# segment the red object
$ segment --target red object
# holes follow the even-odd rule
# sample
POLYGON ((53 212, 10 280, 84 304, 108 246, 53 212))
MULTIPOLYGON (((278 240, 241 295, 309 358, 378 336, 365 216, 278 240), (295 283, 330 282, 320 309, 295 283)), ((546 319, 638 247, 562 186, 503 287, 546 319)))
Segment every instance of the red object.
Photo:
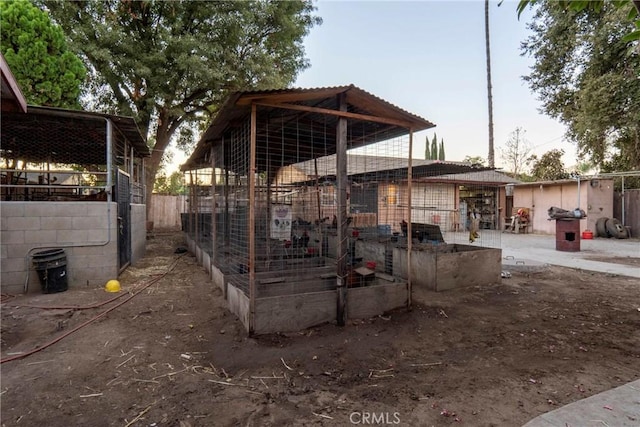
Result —
POLYGON ((355 238, 359 237, 359 230, 354 229, 353 231, 352 229, 352 237, 357 237, 355 238))
POLYGON ((593 233, 592 231, 587 229, 582 232, 582 239, 588 240, 589 239, 593 239, 593 233))
POLYGON ((367 261, 366 263, 366 267, 369 269, 374 270, 376 269, 376 262, 374 261, 367 261))

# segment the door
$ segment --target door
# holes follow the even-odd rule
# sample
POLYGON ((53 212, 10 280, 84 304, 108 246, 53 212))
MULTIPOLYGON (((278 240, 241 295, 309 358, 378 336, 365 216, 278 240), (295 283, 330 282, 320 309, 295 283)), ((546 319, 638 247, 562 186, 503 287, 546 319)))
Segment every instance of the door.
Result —
POLYGON ((116 191, 115 198, 118 208, 117 226, 118 246, 119 272, 121 272, 130 264, 131 258, 131 236, 130 223, 131 219, 130 210, 130 178, 128 174, 118 169, 116 176, 116 191))

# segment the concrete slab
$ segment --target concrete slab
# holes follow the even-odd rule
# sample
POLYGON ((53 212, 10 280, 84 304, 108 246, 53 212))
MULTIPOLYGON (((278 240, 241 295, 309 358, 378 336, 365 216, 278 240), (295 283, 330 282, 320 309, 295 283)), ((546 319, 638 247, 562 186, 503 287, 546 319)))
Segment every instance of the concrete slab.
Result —
MULTIPOLYGON (((495 230, 483 230, 481 237, 476 243, 483 246, 501 248, 503 260, 509 258, 518 261, 523 261, 527 264, 532 265, 536 263, 562 266, 625 276, 640 278, 640 268, 636 265, 606 262, 606 258, 640 258, 640 239, 636 238, 626 239, 604 238, 588 239, 581 240, 581 250, 577 252, 556 251, 555 235, 502 233, 495 230)), ((445 241, 452 242, 458 237, 453 233, 445 233, 445 241)))
POLYGON ((595 395, 564 406, 560 408, 537 417, 525 424, 524 427, 600 427, 605 426, 628 427, 636 427, 640 425, 640 379, 621 386, 595 395))

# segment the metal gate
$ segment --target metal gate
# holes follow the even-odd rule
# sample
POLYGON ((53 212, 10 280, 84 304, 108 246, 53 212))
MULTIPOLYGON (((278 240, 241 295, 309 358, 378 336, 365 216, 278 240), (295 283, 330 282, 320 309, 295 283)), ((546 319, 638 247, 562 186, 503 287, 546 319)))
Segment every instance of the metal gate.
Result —
POLYGON ((126 173, 118 169, 116 176, 116 189, 115 200, 118 206, 118 225, 117 229, 118 239, 118 247, 119 271, 121 272, 130 264, 131 258, 131 233, 130 224, 131 220, 130 199, 130 176, 126 173))

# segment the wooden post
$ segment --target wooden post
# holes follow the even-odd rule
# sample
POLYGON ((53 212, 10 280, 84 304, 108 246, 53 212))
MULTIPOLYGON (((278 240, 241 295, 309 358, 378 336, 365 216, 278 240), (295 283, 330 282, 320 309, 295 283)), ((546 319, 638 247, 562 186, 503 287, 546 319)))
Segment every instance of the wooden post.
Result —
MULTIPOLYGON (((323 235, 322 217, 321 214, 321 197, 319 187, 319 179, 318 170, 317 159, 314 152, 315 183, 315 187, 317 204, 317 232, 320 240, 322 243, 323 235)), ((325 253, 323 253, 323 246, 321 243, 320 247, 320 256, 325 257, 328 255, 325 253)))
POLYGON ((266 257, 268 265, 270 266, 271 258, 271 227, 272 215, 271 211, 272 209, 271 200, 272 194, 271 181, 272 177, 271 168, 271 159, 272 158, 268 157, 267 164, 267 169, 266 178, 267 182, 266 195, 266 222, 265 226, 266 232, 266 257))
POLYGON ((412 309, 412 282, 411 277, 412 273, 411 266, 412 240, 412 159, 413 137, 413 130, 410 128, 409 139, 409 154, 407 172, 407 197, 408 213, 407 236, 407 308, 412 309))
POLYGON ((249 243, 249 257, 248 261, 249 267, 249 292, 250 304, 249 327, 249 334, 252 335, 255 330, 255 300, 256 296, 255 277, 255 217, 256 210, 255 203, 255 195, 256 155, 256 141, 257 119, 257 108, 255 104, 252 104, 251 112, 250 131, 250 142, 249 163, 248 175, 249 219, 248 223, 249 243))
POLYGON ((217 237, 216 232, 217 228, 216 197, 216 172, 215 151, 213 145, 211 148, 211 165, 212 169, 211 186, 212 195, 211 202, 211 235, 212 253, 210 262, 212 266, 214 264, 214 260, 217 254, 217 237))
MULTIPOLYGON (((341 116, 338 120, 336 135, 336 157, 337 195, 337 238, 338 242, 337 251, 337 325, 342 326, 346 325, 347 311, 347 251, 348 247, 347 232, 346 190, 347 180, 347 119, 341 116)), ((342 92, 338 97, 339 111, 347 111, 346 95, 342 92)))

